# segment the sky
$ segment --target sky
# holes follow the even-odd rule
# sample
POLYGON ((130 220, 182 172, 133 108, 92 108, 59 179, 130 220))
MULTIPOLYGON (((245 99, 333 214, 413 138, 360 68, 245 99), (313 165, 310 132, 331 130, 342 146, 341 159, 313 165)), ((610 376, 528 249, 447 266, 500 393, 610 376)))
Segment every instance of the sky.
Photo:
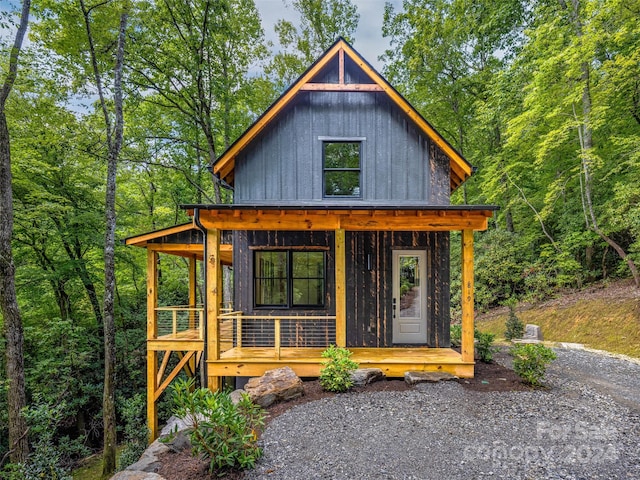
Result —
MULTIPOLYGON (((397 11, 401 10, 403 0, 351 0, 357 6, 360 16, 358 28, 355 34, 354 48, 378 71, 382 71, 382 63, 377 59, 389 46, 389 39, 382 38, 382 30, 383 16, 385 3, 391 3, 397 11)), ((278 19, 285 19, 291 21, 294 25, 298 24, 298 15, 291 6, 285 6, 284 0, 254 0, 260 13, 266 38, 277 44, 277 39, 273 28, 278 19)))

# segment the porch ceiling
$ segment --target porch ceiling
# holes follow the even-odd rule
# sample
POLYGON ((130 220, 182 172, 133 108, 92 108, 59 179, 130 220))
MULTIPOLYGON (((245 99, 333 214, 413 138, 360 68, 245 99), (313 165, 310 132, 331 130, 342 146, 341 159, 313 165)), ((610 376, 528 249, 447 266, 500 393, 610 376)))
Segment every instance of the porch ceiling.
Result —
POLYGON ((493 206, 410 206, 405 207, 389 206, 329 206, 325 207, 293 206, 207 205, 184 205, 190 215, 196 215, 203 226, 208 229, 241 230, 328 230, 343 229, 349 231, 443 231, 466 230, 487 230, 488 220, 497 208, 493 206))

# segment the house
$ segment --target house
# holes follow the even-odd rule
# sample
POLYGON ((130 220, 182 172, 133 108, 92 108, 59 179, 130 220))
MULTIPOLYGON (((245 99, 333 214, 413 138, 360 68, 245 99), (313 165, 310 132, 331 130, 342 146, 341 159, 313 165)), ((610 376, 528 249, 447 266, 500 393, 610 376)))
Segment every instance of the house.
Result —
POLYGON ((348 347, 362 366, 379 367, 389 376, 402 376, 406 370, 439 370, 470 378, 474 374, 473 319, 473 231, 486 229, 495 206, 450 205, 450 194, 472 174, 474 168, 378 73, 343 39, 337 41, 216 161, 212 172, 234 189, 234 204, 184 205, 193 222, 127 239, 127 244, 148 248, 148 416, 153 438, 157 433, 157 399, 181 370, 192 376, 201 374, 204 385, 217 390, 225 378, 253 376, 286 364, 301 376, 319 376, 322 351, 331 344, 348 347), (161 253, 189 258, 189 306, 158 306, 157 260, 161 253), (450 348, 450 231, 462 232, 462 352, 450 348), (222 265, 233 265, 233 306, 227 309, 223 304, 222 265), (196 302, 198 260, 204 273, 203 306, 196 302))

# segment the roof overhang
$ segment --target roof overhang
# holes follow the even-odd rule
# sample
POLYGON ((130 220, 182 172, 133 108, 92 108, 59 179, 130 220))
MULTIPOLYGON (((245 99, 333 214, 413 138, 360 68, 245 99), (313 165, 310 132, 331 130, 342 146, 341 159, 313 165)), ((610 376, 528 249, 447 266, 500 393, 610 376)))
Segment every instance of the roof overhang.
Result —
POLYGON ((183 206, 205 229, 238 230, 320 231, 343 229, 349 231, 431 231, 486 230, 488 226, 488 220, 499 207, 482 205, 448 206, 328 206, 319 207, 299 206, 231 205, 185 205, 183 206))
MULTIPOLYGON (((202 260, 204 256, 204 246, 202 242, 194 243, 188 243, 184 241, 179 241, 179 235, 186 232, 201 233, 203 232, 192 223, 188 223, 141 234, 125 239, 125 244, 145 248, 148 250, 166 254, 202 260)), ((221 262, 225 265, 232 265, 232 245, 223 243, 220 247, 220 256, 221 262)))

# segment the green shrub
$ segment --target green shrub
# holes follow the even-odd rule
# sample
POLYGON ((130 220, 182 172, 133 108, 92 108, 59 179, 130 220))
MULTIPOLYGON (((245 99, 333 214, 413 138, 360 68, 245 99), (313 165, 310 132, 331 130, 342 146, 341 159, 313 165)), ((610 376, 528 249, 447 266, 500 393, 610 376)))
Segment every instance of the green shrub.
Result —
POLYGON ((455 324, 450 326, 450 342, 452 347, 460 347, 461 345, 462 332, 462 328, 461 324, 455 324))
POLYGON ((118 469, 123 470, 128 466, 138 461, 148 444, 149 431, 145 421, 145 417, 146 397, 141 394, 137 394, 132 397, 125 399, 119 399, 119 405, 124 426, 124 446, 118 458, 118 469))
POLYGON ((332 345, 322 353, 322 357, 329 359, 322 363, 323 367, 321 370, 319 381, 323 389, 332 392, 346 392, 353 384, 351 377, 351 372, 358 368, 358 364, 350 359, 352 353, 348 349, 332 345))
POLYGON ((514 358, 514 371, 527 383, 533 386, 539 386, 545 374, 547 365, 557 358, 555 352, 541 344, 517 344, 510 349, 510 353, 514 358))
POLYGON ((476 329, 474 333, 475 339, 477 339, 476 347, 478 354, 480 360, 485 363, 490 363, 493 359, 493 355, 498 349, 492 345, 496 334, 480 332, 476 329))
POLYGON ((212 392, 205 388, 193 389, 194 380, 176 382, 173 388, 174 414, 192 424, 190 436, 193 455, 201 455, 210 462, 210 472, 222 472, 233 469, 253 468, 257 459, 261 457, 263 451, 257 445, 257 434, 264 424, 264 411, 258 406, 252 403, 248 395, 244 394, 238 404, 234 405, 228 392, 212 392))
POLYGON ((515 304, 511 302, 508 304, 509 310, 509 316, 506 322, 505 327, 505 339, 509 340, 522 338, 525 328, 523 323, 516 314, 515 309, 515 304))
POLYGON ((34 405, 27 407, 23 411, 29 430, 29 437, 31 441, 31 450, 25 464, 10 464, 0 471, 0 478, 5 478, 9 480, 35 480, 39 479, 58 480, 71 480, 70 469, 74 457, 88 455, 88 449, 84 447, 82 438, 72 440, 66 436, 56 438, 56 432, 68 407, 65 401, 54 404, 43 400, 41 396, 36 396, 34 405))

